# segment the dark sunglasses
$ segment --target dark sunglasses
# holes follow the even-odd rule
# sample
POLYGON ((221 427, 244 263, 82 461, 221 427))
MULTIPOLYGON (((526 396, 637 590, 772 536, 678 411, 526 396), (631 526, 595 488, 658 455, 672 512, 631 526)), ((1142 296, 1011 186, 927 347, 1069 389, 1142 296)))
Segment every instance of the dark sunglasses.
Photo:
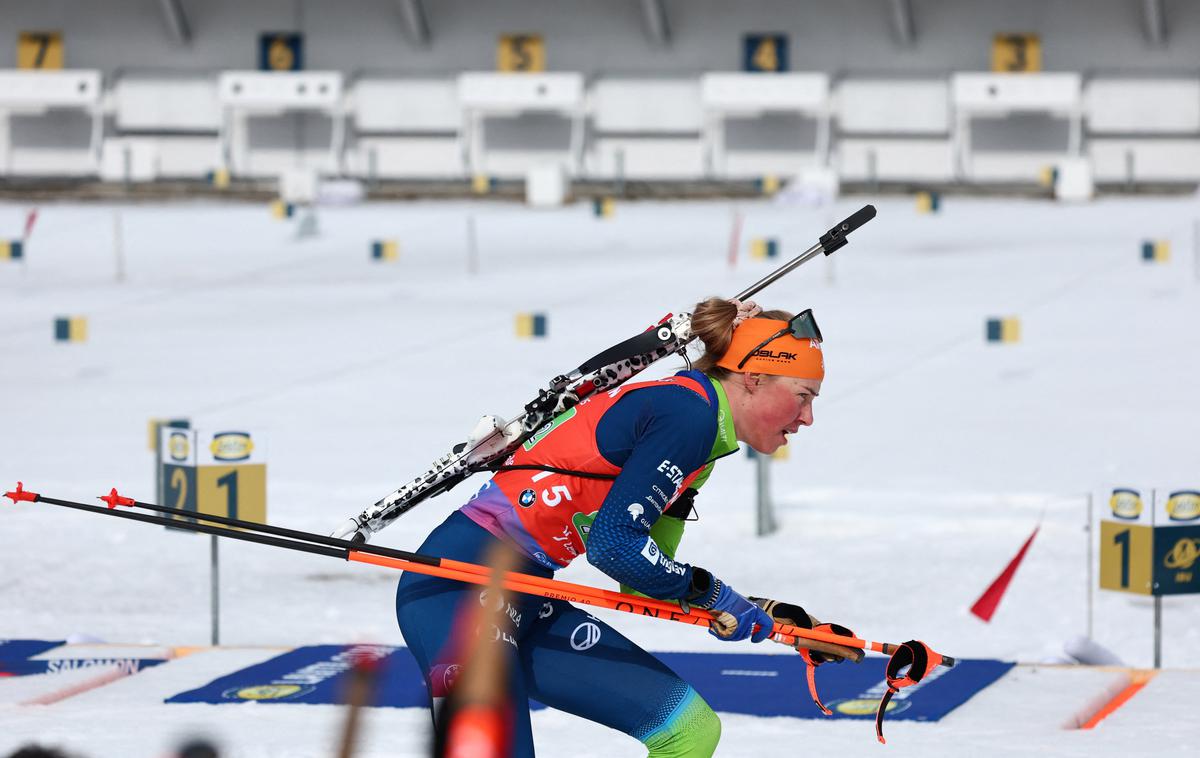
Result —
POLYGON ((746 354, 737 365, 737 370, 741 369, 750 358, 770 343, 778 338, 789 334, 798 339, 814 339, 819 343, 823 341, 821 333, 811 309, 807 309, 791 319, 786 327, 768 337, 746 354))

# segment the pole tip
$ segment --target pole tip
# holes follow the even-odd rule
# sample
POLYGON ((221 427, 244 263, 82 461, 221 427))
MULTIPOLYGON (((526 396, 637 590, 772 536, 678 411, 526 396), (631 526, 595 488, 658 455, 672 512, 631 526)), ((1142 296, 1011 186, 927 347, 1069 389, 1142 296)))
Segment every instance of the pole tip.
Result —
POLYGON ((108 495, 97 497, 102 501, 108 504, 108 509, 114 509, 119 506, 132 506, 136 503, 133 498, 125 497, 120 495, 114 486, 108 495))
POLYGON ((12 491, 6 492, 4 496, 12 500, 14 504, 21 501, 36 502, 40 496, 36 493, 23 490, 23 482, 18 481, 16 489, 12 491))

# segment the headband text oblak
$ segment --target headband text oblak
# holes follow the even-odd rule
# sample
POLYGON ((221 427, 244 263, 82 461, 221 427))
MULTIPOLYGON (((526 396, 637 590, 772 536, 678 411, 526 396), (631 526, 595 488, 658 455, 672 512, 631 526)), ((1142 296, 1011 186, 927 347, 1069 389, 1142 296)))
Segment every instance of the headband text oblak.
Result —
POLYGON ((717 365, 732 371, 775 375, 822 380, 824 376, 823 356, 821 349, 822 335, 810 308, 787 321, 759 318, 748 319, 735 328, 730 346, 717 365))

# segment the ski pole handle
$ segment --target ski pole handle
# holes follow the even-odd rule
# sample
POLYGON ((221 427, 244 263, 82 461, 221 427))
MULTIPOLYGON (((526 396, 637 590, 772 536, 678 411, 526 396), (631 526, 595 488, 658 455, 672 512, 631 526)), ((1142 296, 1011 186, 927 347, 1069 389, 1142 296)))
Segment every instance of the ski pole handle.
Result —
POLYGON ((798 641, 797 646, 815 651, 838 656, 850 660, 855 663, 859 663, 864 659, 865 654, 861 649, 851 648, 813 640, 806 640, 802 642, 798 641))
POLYGON ((816 640, 797 638, 794 647, 809 649, 809 650, 833 655, 850 660, 855 663, 860 663, 865 657, 864 651, 857 648, 852 648, 816 640))

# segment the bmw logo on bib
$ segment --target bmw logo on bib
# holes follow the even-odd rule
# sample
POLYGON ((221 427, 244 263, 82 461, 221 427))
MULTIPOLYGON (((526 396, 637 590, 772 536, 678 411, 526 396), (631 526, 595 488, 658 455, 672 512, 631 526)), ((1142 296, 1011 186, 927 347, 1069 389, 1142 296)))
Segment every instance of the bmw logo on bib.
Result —
POLYGON ((523 507, 530 507, 536 500, 536 492, 532 489, 526 489, 521 492, 518 499, 519 504, 523 507))

